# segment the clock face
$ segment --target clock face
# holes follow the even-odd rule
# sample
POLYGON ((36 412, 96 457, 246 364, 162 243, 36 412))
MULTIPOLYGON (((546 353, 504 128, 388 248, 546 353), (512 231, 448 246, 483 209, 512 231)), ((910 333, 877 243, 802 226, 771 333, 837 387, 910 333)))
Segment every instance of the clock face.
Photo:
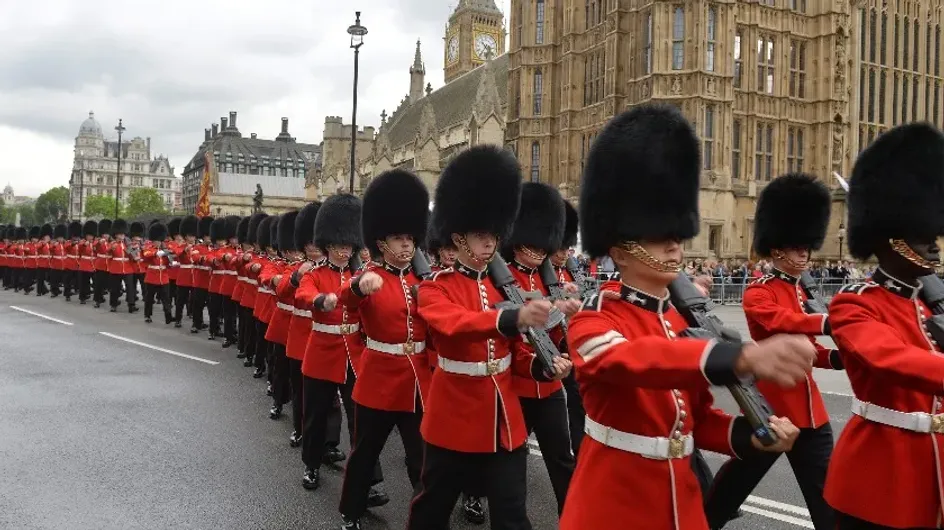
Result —
POLYGON ((448 40, 447 46, 447 61, 451 63, 456 61, 458 56, 458 49, 459 45, 458 40, 458 36, 454 35, 448 40))
POLYGON ((499 53, 495 39, 492 35, 484 34, 480 34, 475 36, 475 52, 478 58, 484 60, 490 57, 492 58, 496 57, 499 53))

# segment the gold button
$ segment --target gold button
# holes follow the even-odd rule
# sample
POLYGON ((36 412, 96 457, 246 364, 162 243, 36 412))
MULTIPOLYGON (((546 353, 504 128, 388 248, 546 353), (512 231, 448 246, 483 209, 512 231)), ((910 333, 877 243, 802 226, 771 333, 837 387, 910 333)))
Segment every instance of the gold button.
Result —
POLYGON ((680 408, 681 408, 685 406, 685 402, 683 399, 679 398, 678 397, 677 404, 680 408))
POLYGON ((682 434, 680 430, 675 430, 674 433, 674 438, 678 439, 681 438, 682 434))
POLYGON ((676 389, 671 390, 676 397, 681 396, 681 394, 680 390, 676 389))
POLYGON ((674 331, 670 330, 668 331, 668 335, 670 338, 674 338, 676 337, 676 333, 674 331))
POLYGON ((664 321, 665 326, 668 328, 672 328, 672 323, 668 321, 664 321))
POLYGON ((685 418, 687 417, 687 413, 685 410, 681 410, 680 413, 680 418, 684 419, 685 418))

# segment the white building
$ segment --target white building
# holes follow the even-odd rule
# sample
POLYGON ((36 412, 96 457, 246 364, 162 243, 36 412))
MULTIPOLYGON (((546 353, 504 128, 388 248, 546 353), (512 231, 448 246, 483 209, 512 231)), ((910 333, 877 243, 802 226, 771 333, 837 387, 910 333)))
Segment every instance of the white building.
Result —
POLYGON ((137 188, 153 188, 160 194, 168 211, 179 207, 181 203, 180 179, 176 178, 167 157, 160 155, 151 158, 151 137, 144 139, 136 136, 129 140, 121 139, 121 183, 116 183, 119 146, 117 140, 105 140, 101 125, 95 120, 94 113, 90 112, 88 118, 82 123, 75 141, 74 162, 70 184, 72 219, 83 219, 86 199, 94 195, 103 195, 114 198, 117 192, 122 204, 126 204, 131 190, 137 188))
POLYGON ((16 196, 11 185, 8 183, 4 189, 1 197, 5 206, 12 206, 31 203, 36 200, 34 198, 25 196, 16 196))

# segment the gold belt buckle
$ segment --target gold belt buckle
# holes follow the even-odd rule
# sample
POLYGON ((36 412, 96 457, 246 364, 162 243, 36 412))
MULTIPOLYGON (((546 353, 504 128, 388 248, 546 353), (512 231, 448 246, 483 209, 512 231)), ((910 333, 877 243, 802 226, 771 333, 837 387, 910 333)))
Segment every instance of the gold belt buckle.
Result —
POLYGON ((404 343, 402 346, 402 350, 405 355, 413 355, 415 352, 415 343, 412 341, 411 341, 404 343))
POLYGON ((944 434, 944 414, 936 414, 931 416, 931 432, 939 434, 944 434))
POLYGON ((346 335, 352 333, 352 329, 351 331, 352 325, 350 324, 341 324, 340 327, 340 332, 342 335, 346 335))
POLYGON ((669 459, 678 459, 684 457, 685 447, 684 440, 678 439, 673 438, 669 440, 669 459))
POLYGON ((496 359, 492 359, 487 361, 486 362, 486 374, 490 376, 499 373, 500 361, 496 359))

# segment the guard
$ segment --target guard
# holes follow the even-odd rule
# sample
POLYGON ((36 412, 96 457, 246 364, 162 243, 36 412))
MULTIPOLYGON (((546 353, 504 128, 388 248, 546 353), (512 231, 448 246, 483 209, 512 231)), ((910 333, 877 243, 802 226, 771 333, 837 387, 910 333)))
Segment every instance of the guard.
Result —
MULTIPOLYGON (((244 367, 253 367, 257 345, 257 324, 253 314, 258 288, 258 274, 266 255, 257 243, 260 223, 269 216, 264 213, 256 213, 251 216, 245 225, 246 231, 242 240, 244 251, 241 258, 242 275, 237 274, 237 279, 243 282, 244 286, 240 296, 240 308, 239 319, 240 329, 238 335, 240 358, 245 358, 244 367), (252 265, 259 264, 258 268, 252 265)), ((263 359, 261 365, 264 372, 265 363, 263 359)))
POLYGON ((137 297, 137 288, 135 278, 135 266, 130 262, 135 251, 129 252, 132 247, 126 237, 129 230, 128 223, 122 219, 115 219, 111 226, 112 234, 114 241, 108 247, 108 272, 110 276, 109 297, 110 312, 115 313, 119 304, 119 299, 122 292, 122 286, 124 286, 129 314, 137 311, 135 304, 137 297))
POLYGON ((286 346, 290 324, 294 311, 294 290, 279 289, 281 283, 290 284, 289 277, 302 266, 301 253, 297 251, 294 236, 295 221, 299 211, 289 211, 279 216, 276 225, 276 239, 278 248, 282 258, 274 262, 273 270, 262 277, 267 283, 266 287, 274 291, 275 304, 265 338, 272 346, 272 364, 270 370, 272 385, 273 406, 270 410, 270 419, 280 419, 284 405, 292 401, 292 392, 289 363, 286 354, 286 346))
POLYGON ((111 281, 109 273, 110 248, 112 221, 108 219, 103 219, 98 224, 98 237, 95 243, 95 247, 96 258, 94 264, 95 269, 94 280, 94 296, 95 308, 98 308, 105 303, 104 294, 109 288, 111 281))
POLYGON ((92 297, 93 290, 92 289, 97 272, 96 265, 98 258, 96 254, 96 239, 99 229, 99 224, 93 220, 87 220, 82 226, 82 230, 83 240, 79 242, 78 246, 79 264, 79 290, 80 305, 86 305, 88 300, 92 297))
POLYGON ((53 227, 53 239, 49 244, 49 281, 51 293, 51 298, 55 298, 62 294, 62 287, 64 283, 64 276, 66 255, 65 240, 68 230, 65 224, 60 223, 53 227))
POLYGON ((175 310, 174 314, 175 328, 182 327, 184 308, 188 307, 188 312, 193 319, 193 303, 195 275, 195 267, 193 251, 196 243, 196 238, 198 231, 199 218, 191 214, 181 219, 180 231, 183 241, 177 245, 177 256, 178 266, 174 306, 175 310))
POLYGON ((151 323, 155 298, 160 301, 165 318, 165 324, 169 324, 174 321, 171 313, 170 290, 170 258, 166 246, 165 240, 168 234, 168 227, 161 223, 154 223, 148 229, 148 239, 153 243, 148 248, 142 251, 141 258, 146 267, 144 290, 144 314, 146 323, 151 323))

